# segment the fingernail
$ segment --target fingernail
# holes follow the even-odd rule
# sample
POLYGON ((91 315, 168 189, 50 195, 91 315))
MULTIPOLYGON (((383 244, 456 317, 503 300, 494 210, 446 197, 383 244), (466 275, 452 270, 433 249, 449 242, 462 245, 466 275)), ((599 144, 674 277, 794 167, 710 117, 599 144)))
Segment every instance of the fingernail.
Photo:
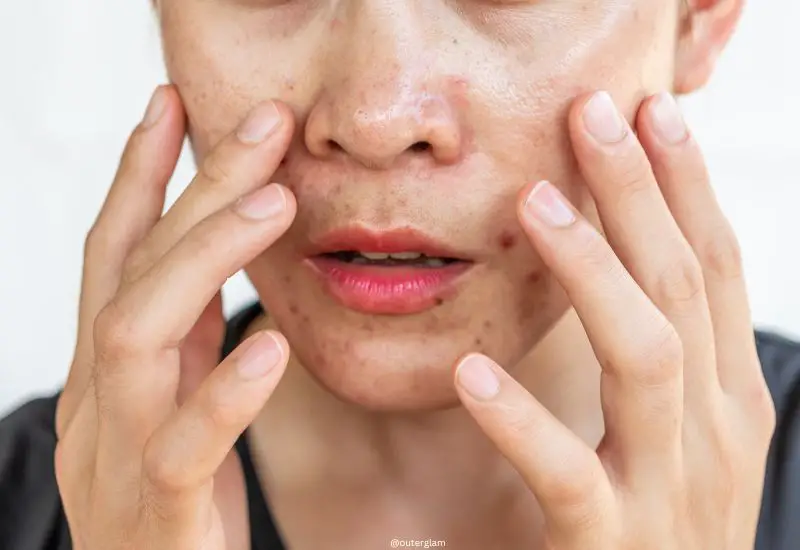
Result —
POLYGON ((235 204, 235 209, 239 214, 248 219, 261 221, 278 216, 286 209, 287 203, 285 195, 280 186, 275 184, 270 184, 240 198, 235 204))
POLYGON ((576 219, 575 214, 562 195, 552 184, 547 181, 540 181, 532 190, 526 199, 525 206, 526 210, 545 223, 553 227, 560 228, 566 227, 574 223, 576 219))
POLYGON ((163 86, 158 86, 154 92, 149 102, 141 123, 142 128, 149 128, 155 125, 160 119, 165 110, 166 104, 166 94, 163 86))
POLYGON ((283 353, 277 340, 273 335, 268 332, 262 332, 245 343, 246 348, 243 350, 242 355, 238 361, 238 372, 241 377, 246 380, 252 380, 260 378, 266 375, 281 362, 283 353))
POLYGON ((237 134, 238 138, 244 143, 251 144, 262 142, 276 130, 282 122, 280 114, 273 102, 269 102, 260 105, 254 108, 240 125, 237 134))
POLYGON ((601 143, 610 144, 619 142, 627 135, 627 124, 617 109, 610 95, 604 91, 595 93, 584 106, 583 117, 586 128, 595 139, 601 143))
POLYGON ((661 139, 668 144, 673 145, 677 144, 685 140, 688 135, 687 126, 678 106, 673 96, 668 93, 664 92, 659 94, 652 104, 651 113, 655 128, 661 139))
POLYGON ((499 391, 499 381, 486 357, 479 355, 468 355, 460 364, 456 370, 456 377, 458 384, 468 392, 473 398, 484 401, 491 399, 497 395, 499 391))

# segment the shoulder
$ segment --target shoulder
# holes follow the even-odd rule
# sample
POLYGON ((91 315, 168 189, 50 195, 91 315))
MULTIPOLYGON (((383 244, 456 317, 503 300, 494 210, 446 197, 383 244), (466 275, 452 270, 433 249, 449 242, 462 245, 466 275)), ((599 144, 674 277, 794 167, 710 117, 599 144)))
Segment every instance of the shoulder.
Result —
POLYGON ((57 395, 28 402, 0 421, 0 540, 6 550, 54 550, 59 548, 59 538, 62 527, 62 511, 54 471, 53 459, 56 443, 54 423, 57 395))
POLYGON ((768 462, 756 550, 795 550, 800 539, 800 491, 800 343, 773 332, 756 331, 756 342, 764 374, 776 408, 777 422, 768 462))

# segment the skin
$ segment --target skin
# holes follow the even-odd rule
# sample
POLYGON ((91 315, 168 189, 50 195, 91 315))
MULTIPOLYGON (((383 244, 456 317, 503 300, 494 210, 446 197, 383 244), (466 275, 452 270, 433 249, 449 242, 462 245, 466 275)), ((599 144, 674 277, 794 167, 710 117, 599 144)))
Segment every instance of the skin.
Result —
POLYGON ((689 92, 704 84, 741 11, 741 0, 703 0, 681 5, 652 0, 520 3, 442 2, 282 2, 167 0, 156 3, 171 85, 158 89, 144 120, 132 136, 106 203, 88 237, 76 355, 58 413, 57 476, 77 549, 145 547, 245 549, 249 532, 240 466, 230 447, 247 425, 271 506, 291 548, 381 548, 393 538, 446 540, 454 548, 641 549, 752 548, 774 411, 758 363, 736 241, 713 196, 697 145, 662 91, 689 92), (317 235, 355 221, 374 228, 414 226, 477 259, 478 265, 440 306, 419 316, 373 317, 346 311, 323 293, 299 264, 297 252, 317 235), (270 314, 251 325, 245 343, 217 367, 223 324, 219 287, 243 266, 270 314), (181 198, 162 216, 164 193, 185 131, 201 169, 181 198), (604 129, 621 126, 610 143, 591 133, 605 97, 604 129), (253 193, 271 216, 256 221, 239 197, 253 193), (264 123, 270 112, 282 122, 266 135, 264 123))

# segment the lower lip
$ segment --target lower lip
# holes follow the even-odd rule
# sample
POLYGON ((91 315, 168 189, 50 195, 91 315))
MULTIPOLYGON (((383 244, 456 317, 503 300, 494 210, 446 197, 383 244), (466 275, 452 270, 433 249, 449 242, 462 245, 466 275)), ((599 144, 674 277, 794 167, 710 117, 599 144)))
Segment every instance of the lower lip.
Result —
POLYGON ((343 305, 348 308, 362 313, 396 315, 419 313, 442 304, 445 298, 452 297, 456 280, 473 266, 471 262, 457 262, 438 268, 418 267, 362 265, 349 263, 326 257, 315 257, 308 260, 313 269, 321 276, 329 293, 343 305))

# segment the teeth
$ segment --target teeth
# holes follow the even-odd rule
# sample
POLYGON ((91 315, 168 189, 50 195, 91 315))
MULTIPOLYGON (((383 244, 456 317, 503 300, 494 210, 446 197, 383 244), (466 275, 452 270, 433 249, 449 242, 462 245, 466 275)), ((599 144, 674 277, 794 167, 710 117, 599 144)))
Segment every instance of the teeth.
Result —
POLYGON ((370 260, 384 260, 388 259, 390 255, 384 253, 364 252, 360 252, 360 255, 370 260))
POLYGON ((387 254, 388 253, 365 252, 359 252, 360 255, 370 260, 378 261, 390 258, 398 260, 415 260, 420 258, 423 254, 416 252, 402 252, 387 254))
POLYGON ((393 253, 388 256, 398 260, 414 260, 419 259, 422 255, 421 253, 413 252, 401 252, 397 253, 393 253))
POLYGON ((386 262, 392 265, 392 261, 397 262, 407 261, 412 262, 417 261, 417 265, 433 268, 438 268, 445 267, 447 263, 444 258, 428 257, 421 253, 415 252, 401 252, 389 254, 388 253, 366 252, 358 252, 350 255, 346 261, 359 265, 368 265, 372 262, 386 262))

